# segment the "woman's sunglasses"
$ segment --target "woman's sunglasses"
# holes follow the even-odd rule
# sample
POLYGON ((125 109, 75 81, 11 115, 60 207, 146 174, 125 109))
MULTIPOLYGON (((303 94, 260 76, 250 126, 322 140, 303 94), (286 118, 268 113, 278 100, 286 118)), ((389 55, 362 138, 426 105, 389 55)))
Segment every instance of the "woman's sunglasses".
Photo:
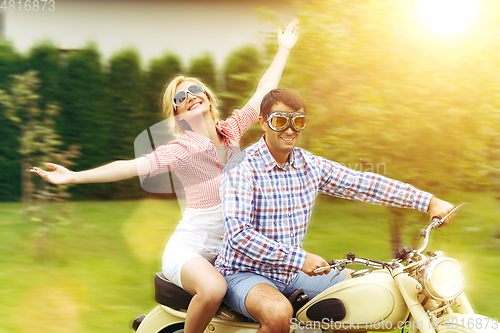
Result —
POLYGON ((278 111, 274 111, 268 115, 267 121, 270 128, 275 131, 278 132, 284 131, 291 127, 294 131, 298 132, 302 131, 306 125, 305 113, 302 111, 290 112, 278 111))
POLYGON ((173 104, 177 107, 181 105, 186 101, 187 97, 187 93, 189 93, 193 95, 200 95, 205 92, 204 91, 203 87, 197 84, 193 84, 187 88, 187 90, 177 92, 174 96, 173 99, 173 104))

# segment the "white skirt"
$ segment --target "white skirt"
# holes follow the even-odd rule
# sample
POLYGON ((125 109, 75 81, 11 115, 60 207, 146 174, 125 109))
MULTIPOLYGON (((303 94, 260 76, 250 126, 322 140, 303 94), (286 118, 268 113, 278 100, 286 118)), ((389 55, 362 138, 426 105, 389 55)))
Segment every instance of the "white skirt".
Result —
POLYGON ((182 288, 181 277, 181 270, 183 265, 190 259, 196 257, 205 258, 213 264, 213 262, 218 253, 219 248, 223 239, 222 204, 208 209, 198 209, 186 208, 182 218, 168 242, 164 251, 162 261, 162 270, 164 274, 170 281, 182 288))

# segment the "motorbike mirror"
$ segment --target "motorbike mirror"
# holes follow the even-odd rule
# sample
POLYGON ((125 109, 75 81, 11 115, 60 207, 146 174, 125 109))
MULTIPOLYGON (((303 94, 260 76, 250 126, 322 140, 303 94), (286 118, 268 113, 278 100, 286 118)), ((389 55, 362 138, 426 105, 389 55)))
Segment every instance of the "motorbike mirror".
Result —
POLYGON ((401 248, 395 252, 395 258, 400 260, 403 261, 407 259, 408 255, 409 254, 413 252, 413 248, 410 246, 408 246, 401 248))

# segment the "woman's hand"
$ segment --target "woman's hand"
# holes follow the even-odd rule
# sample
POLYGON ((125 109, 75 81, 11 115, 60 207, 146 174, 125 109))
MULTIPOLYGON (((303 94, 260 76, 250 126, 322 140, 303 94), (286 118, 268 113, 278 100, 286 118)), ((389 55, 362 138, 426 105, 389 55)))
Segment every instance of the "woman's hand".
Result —
POLYGON ((33 167, 29 172, 35 173, 48 182, 56 185, 71 184, 75 182, 76 178, 73 172, 66 168, 62 166, 56 164, 50 163, 46 163, 46 167, 55 171, 49 172, 45 171, 37 167, 33 167))
POLYGON ((260 80, 254 95, 250 99, 247 104, 253 107, 254 110, 259 110, 260 104, 263 97, 271 90, 277 88, 280 80, 287 60, 291 50, 294 46, 299 36, 299 24, 297 20, 295 20, 289 23, 284 33, 281 29, 278 29, 278 33, 277 37, 278 41, 278 49, 276 55, 271 64, 260 80))
POLYGON ((278 28, 278 36, 277 34, 278 43, 279 47, 282 47, 288 49, 286 50, 291 50, 294 46, 298 38, 300 33, 298 20, 293 20, 295 21, 290 22, 284 32, 282 32, 281 28, 278 28))

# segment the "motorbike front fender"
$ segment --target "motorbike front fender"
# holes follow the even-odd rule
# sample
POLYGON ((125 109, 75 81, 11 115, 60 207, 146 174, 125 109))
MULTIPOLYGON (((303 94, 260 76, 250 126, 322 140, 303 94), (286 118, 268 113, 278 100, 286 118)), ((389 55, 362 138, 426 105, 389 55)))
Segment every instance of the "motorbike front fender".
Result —
POLYGON ((148 314, 141 323, 136 333, 157 333, 163 330, 165 327, 184 322, 185 318, 179 316, 175 316, 168 312, 164 311, 160 305, 158 305, 151 311, 148 314))

